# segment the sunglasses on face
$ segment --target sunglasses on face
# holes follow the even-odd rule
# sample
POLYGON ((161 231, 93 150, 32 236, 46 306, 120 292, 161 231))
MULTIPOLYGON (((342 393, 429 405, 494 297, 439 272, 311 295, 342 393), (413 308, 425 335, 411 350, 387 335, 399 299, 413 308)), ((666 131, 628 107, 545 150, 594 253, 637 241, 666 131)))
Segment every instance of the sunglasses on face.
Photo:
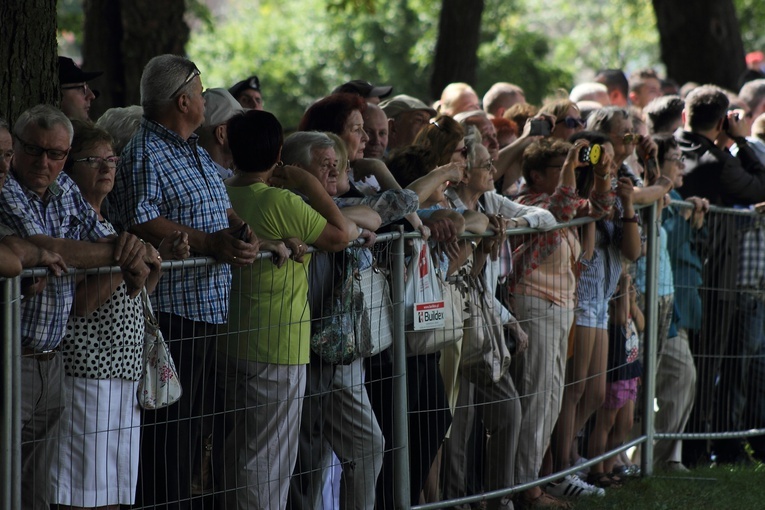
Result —
POLYGON ((469 150, 467 146, 464 146, 463 148, 457 149, 452 152, 456 153, 460 153, 462 156, 463 157, 467 159, 468 153, 469 150))
POLYGON ((625 145, 628 144, 636 144, 640 143, 643 139, 643 136, 637 133, 627 133, 623 135, 622 140, 625 145))
POLYGON ((581 118, 572 117, 568 116, 555 122, 556 125, 563 123, 569 129, 576 129, 582 127, 585 125, 581 118))
POLYGON ((170 95, 170 99, 174 98, 181 90, 197 76, 201 76, 201 72, 194 63, 193 68, 189 73, 183 83, 170 95))

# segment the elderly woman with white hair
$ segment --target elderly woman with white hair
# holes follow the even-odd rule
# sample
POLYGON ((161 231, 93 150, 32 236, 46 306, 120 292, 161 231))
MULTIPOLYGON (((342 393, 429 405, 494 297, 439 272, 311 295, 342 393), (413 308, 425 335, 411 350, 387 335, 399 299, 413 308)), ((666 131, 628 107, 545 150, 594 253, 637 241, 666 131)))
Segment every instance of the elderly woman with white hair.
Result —
MULTIPOLYGON (((450 438, 444 451, 446 470, 445 496, 452 497, 463 495, 466 489, 467 449, 475 412, 479 411, 489 438, 483 487, 484 492, 512 487, 515 482, 516 453, 521 425, 521 404, 509 371, 504 372, 497 383, 486 385, 473 384, 464 374, 460 363, 459 374, 460 380, 457 404, 454 414, 450 438)), ((494 176, 496 169, 487 149, 481 144, 480 135, 475 128, 470 127, 465 141, 468 147, 468 168, 462 180, 445 193, 452 207, 459 211, 470 210, 486 213, 490 221, 489 229, 497 234, 493 237, 480 239, 474 250, 471 272, 478 277, 489 294, 488 302, 493 304, 492 311, 499 323, 506 325, 513 321, 511 314, 494 296, 499 281, 509 269, 501 263, 499 257, 492 257, 506 240, 505 232, 508 227, 529 227, 547 230, 554 228, 558 223, 549 211, 537 207, 520 205, 494 191, 494 176)), ((490 501, 489 508, 513 508, 508 496, 490 501)), ((476 434, 477 439, 484 440, 484 434, 476 434)), ((525 345, 518 345, 519 352, 524 349, 525 345)))

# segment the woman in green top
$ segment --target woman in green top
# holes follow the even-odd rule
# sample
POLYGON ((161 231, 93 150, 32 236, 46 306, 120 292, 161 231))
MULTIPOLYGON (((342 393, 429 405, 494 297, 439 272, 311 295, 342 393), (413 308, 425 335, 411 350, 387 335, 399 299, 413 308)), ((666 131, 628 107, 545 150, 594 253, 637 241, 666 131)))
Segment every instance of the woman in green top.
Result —
POLYGON ((260 247, 273 252, 273 264, 265 259, 256 260, 251 266, 235 270, 232 285, 229 321, 219 341, 218 382, 226 407, 227 435, 224 450, 224 483, 227 508, 279 508, 286 501, 289 479, 296 461, 301 404, 305 388, 305 365, 309 359, 310 313, 307 300, 307 268, 310 257, 306 250, 309 244, 326 251, 339 251, 358 235, 355 223, 345 218, 316 178, 302 169, 280 165, 283 134, 279 121, 269 112, 251 110, 229 119, 227 132, 237 174, 225 182, 234 209, 262 242, 260 247), (281 188, 292 189, 309 198, 310 206, 295 194, 281 188))

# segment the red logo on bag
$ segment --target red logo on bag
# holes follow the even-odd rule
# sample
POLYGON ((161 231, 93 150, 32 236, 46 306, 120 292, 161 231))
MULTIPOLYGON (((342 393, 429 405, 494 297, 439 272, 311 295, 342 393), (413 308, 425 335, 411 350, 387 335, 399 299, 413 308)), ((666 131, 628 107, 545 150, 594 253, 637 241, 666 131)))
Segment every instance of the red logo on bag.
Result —
POLYGON ((423 278, 427 275, 429 270, 429 266, 427 262, 427 251, 424 246, 420 253, 419 260, 418 262, 420 277, 423 278))

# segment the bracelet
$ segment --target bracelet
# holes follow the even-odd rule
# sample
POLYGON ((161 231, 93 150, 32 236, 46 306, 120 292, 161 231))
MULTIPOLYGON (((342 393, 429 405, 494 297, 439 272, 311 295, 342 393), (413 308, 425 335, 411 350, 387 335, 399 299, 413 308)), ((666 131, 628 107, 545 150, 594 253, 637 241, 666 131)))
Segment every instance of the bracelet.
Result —
POLYGON ((638 223, 638 216, 636 213, 633 217, 629 218, 622 217, 621 219, 622 223, 638 223))
POLYGON ((610 173, 608 172, 603 173, 602 175, 597 173, 598 172, 593 172, 596 177, 604 181, 609 179, 610 177, 610 173))

